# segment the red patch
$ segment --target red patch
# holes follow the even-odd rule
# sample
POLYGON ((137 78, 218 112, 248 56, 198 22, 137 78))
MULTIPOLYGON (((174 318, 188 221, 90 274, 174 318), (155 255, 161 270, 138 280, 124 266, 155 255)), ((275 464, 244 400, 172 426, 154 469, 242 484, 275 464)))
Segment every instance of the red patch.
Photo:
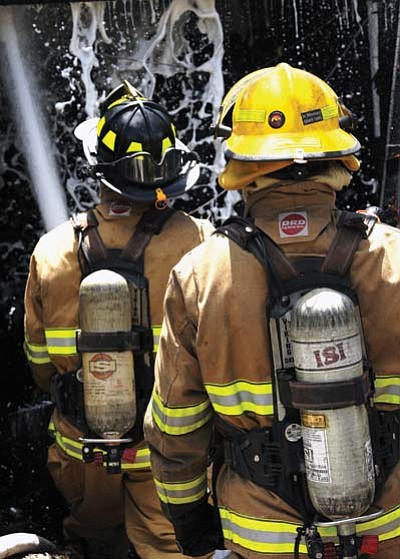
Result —
POLYGON ((116 361, 109 355, 105 353, 100 353, 95 355, 90 359, 89 364, 89 370, 94 376, 96 378, 100 380, 105 380, 111 376, 116 370, 116 361))
POLYGON ((109 215, 114 216, 125 216, 130 215, 132 207, 128 202, 123 202, 115 201, 110 204, 109 211, 109 215))
POLYGON ((290 213, 286 214, 281 214, 279 222, 280 234, 285 237, 288 236, 307 235, 307 219, 304 214, 296 213, 290 213))

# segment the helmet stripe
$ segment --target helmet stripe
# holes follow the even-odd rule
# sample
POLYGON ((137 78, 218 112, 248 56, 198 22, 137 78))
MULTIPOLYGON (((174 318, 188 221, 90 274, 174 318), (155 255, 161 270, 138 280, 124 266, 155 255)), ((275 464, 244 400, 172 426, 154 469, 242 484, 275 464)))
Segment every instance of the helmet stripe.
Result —
POLYGON ((105 123, 105 118, 104 116, 98 121, 97 128, 97 135, 99 136, 103 127, 105 123))
POLYGON ((111 130, 109 130, 102 139, 102 142, 112 151, 114 151, 116 136, 116 134, 111 130))
POLYGON ((143 151, 143 147, 142 143, 138 142, 132 141, 129 145, 126 151, 126 153, 137 152, 143 151))
POLYGON ((165 137, 162 141, 162 154, 169 148, 173 145, 171 140, 170 137, 165 137))

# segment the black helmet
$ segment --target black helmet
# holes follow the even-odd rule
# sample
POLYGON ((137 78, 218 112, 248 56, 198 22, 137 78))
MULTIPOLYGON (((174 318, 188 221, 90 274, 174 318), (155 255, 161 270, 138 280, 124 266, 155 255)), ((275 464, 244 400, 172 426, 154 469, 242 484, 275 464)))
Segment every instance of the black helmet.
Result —
POLYGON ((158 103, 144 99, 127 81, 109 94, 102 106, 100 119, 91 119, 79 125, 75 133, 77 137, 83 141, 86 157, 103 183, 109 188, 130 199, 143 201, 155 199, 160 192, 167 197, 175 197, 189 189, 198 180, 199 170, 197 155, 176 138, 175 129, 168 112, 158 103))

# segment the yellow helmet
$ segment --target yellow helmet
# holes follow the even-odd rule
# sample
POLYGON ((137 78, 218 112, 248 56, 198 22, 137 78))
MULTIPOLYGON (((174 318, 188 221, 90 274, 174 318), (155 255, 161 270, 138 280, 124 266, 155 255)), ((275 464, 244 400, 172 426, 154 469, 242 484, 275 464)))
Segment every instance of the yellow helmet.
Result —
POLYGON ((234 85, 224 98, 215 128, 215 134, 227 137, 227 157, 238 161, 260 162, 287 161, 289 165, 292 161, 303 162, 314 159, 342 159, 345 164, 360 147, 358 140, 348 131, 352 124, 352 116, 329 85, 315 75, 300 69, 294 68, 284 62, 274 67, 258 70, 246 76, 234 85), (224 120, 233 106, 232 131, 224 124, 224 120))

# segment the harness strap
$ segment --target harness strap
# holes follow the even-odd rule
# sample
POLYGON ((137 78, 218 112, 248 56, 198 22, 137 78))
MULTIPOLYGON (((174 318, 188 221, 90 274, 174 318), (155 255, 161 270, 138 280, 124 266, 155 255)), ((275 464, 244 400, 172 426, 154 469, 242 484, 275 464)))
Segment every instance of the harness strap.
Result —
POLYGON ((337 225, 338 229, 326 256, 321 268, 321 272, 326 273, 332 273, 344 276, 349 269, 355 252, 362 238, 367 238, 367 230, 371 233, 373 225, 377 222, 376 216, 364 215, 348 212, 342 212, 337 225), (366 226, 368 221, 371 227, 366 226))
MULTIPOLYGON (((144 265, 142 261, 145 250, 153 235, 158 235, 169 218, 175 213, 175 209, 167 207, 162 211, 152 207, 142 215, 131 237, 120 253, 120 258, 135 264, 135 270, 142 274, 144 270, 144 265)), ((105 246, 98 230, 98 221, 93 210, 87 211, 89 212, 76 214, 71 218, 71 222, 75 230, 78 234, 79 246, 84 258, 84 262, 80 261, 82 271, 84 276, 96 269, 96 264, 109 259, 109 252, 105 246)))
POLYGON ((121 254, 121 258, 136 262, 142 257, 142 256, 153 235, 159 235, 164 225, 172 216, 175 212, 174 208, 167 207, 161 211, 154 207, 151 207, 142 217, 138 223, 132 236, 124 248, 121 254))
POLYGON ((285 281, 295 278, 299 274, 296 269, 286 257, 276 243, 268 236, 256 226, 247 219, 239 217, 234 217, 229 219, 219 228, 216 231, 230 238, 245 250, 252 253, 266 269, 274 274, 274 279, 278 277, 285 281))

